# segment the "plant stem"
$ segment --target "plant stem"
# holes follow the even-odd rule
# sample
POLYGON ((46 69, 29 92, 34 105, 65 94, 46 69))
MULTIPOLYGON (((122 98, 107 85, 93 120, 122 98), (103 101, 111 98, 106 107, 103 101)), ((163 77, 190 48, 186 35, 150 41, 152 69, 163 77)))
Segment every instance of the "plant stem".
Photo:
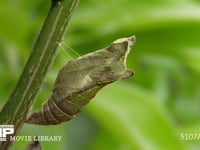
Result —
MULTIPOLYGON (((52 0, 52 5, 49 11, 49 13, 45 21, 34 47, 32 52, 26 64, 18 82, 15 88, 9 98, 7 102, 2 109, 0 115, 0 124, 10 125, 14 125, 15 129, 14 135, 18 134, 26 119, 27 114, 32 105, 39 90, 42 85, 42 83, 47 72, 55 57, 56 51, 58 46, 61 41, 72 14, 79 0, 52 0)), ((0 141, 0 150, 7 150, 12 142, 8 140, 4 142, 0 141)))

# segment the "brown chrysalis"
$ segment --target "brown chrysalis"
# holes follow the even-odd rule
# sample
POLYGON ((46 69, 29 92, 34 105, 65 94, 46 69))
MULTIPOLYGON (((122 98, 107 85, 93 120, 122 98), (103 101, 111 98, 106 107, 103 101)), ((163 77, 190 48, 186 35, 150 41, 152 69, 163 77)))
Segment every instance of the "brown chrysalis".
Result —
POLYGON ((132 36, 127 38, 121 38, 111 43, 108 47, 79 57, 78 58, 67 63, 59 72, 56 79, 51 97, 35 112, 27 119, 26 123, 46 125, 58 124, 69 120, 85 106, 96 94, 101 88, 119 79, 125 78, 129 77, 133 75, 133 71, 126 69, 126 59, 129 52, 134 45, 136 37, 132 36))

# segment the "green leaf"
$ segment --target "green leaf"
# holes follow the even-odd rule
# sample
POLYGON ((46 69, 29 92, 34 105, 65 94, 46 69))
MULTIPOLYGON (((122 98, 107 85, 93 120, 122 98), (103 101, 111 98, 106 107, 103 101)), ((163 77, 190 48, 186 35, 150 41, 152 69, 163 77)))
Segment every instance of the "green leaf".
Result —
POLYGON ((94 117, 110 132, 121 141, 130 145, 132 149, 137 150, 154 150, 159 149, 166 150, 185 149, 178 137, 177 131, 175 130, 175 126, 169 116, 166 112, 164 107, 158 103, 152 95, 145 91, 135 86, 130 85, 119 82, 108 87, 104 89, 104 91, 99 93, 97 97, 89 107, 89 110, 94 117))

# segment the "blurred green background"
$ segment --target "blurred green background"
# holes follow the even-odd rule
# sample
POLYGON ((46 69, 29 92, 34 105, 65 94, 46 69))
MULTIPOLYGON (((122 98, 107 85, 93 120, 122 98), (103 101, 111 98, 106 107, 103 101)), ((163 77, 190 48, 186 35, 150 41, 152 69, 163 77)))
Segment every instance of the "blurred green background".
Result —
MULTIPOLYGON (((122 80, 108 86, 98 93, 89 105, 71 121, 55 126, 46 126, 24 125, 19 135, 59 135, 63 136, 61 142, 42 142, 42 146, 44 150, 52 150, 56 149, 65 150, 200 150, 200 137, 195 139, 194 134, 200 134, 200 82, 199 78, 200 70, 200 0, 194 0, 100 0, 81 0, 73 16, 63 42, 59 50, 55 61, 51 69, 48 73, 45 83, 42 88, 35 104, 33 110, 40 106, 50 95, 55 78, 58 71, 67 61, 71 59, 66 52, 71 50, 65 45, 68 45, 81 55, 104 47, 117 38, 136 35, 137 41, 127 60, 127 66, 135 71, 134 77, 122 80)), ((50 6, 50 1, 40 0, 0 0, 0 105, 2 106, 8 98, 14 87, 33 46, 41 27, 50 6)), ((29 143, 20 141, 14 143, 11 150, 21 150, 29 143)))

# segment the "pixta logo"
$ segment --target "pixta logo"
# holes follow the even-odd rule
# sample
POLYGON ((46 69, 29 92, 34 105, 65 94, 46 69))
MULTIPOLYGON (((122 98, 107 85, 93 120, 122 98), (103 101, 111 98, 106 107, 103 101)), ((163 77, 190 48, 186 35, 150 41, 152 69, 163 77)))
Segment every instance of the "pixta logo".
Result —
POLYGON ((0 125, 0 141, 6 141, 6 136, 14 133, 14 125, 0 125))

